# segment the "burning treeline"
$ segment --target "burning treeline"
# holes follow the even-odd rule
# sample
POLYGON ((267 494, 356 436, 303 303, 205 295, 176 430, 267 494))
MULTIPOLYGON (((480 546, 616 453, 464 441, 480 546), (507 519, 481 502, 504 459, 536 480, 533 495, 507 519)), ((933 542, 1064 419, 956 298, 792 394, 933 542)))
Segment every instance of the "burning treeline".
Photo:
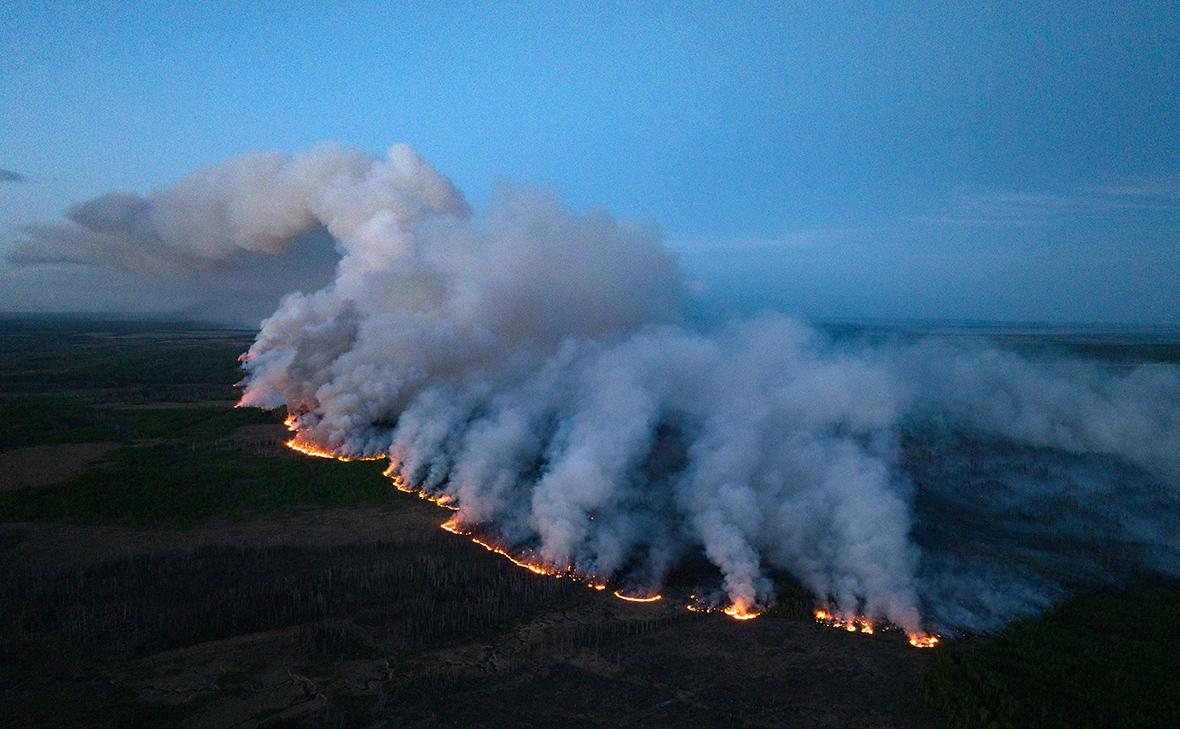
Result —
MULTIPOLYGON (((599 576, 581 573, 573 565, 555 566, 491 543, 460 526, 458 515, 454 515, 440 524, 440 528, 455 535, 470 537, 471 541, 488 551, 503 557, 514 565, 540 576, 568 579, 597 591, 606 591, 610 585, 609 580, 599 576)), ((381 474, 390 479, 395 488, 401 492, 413 494, 442 508, 458 512, 460 508, 450 496, 432 494, 409 486, 399 473, 398 463, 391 463, 381 474)), ((882 626, 863 616, 838 617, 822 609, 817 609, 814 614, 816 621, 826 626, 871 635, 882 626)), ((712 604, 692 595, 685 607, 691 612, 718 613, 739 621, 751 620, 762 615, 759 610, 731 604, 724 605, 712 604)), ((385 456, 344 456, 302 441, 296 435, 284 443, 289 448, 304 455, 320 458, 330 458, 346 462, 357 460, 381 460, 385 456)), ((651 603, 663 600, 663 595, 656 593, 629 593, 620 588, 610 592, 616 598, 631 603, 651 603)), ((940 643, 939 636, 923 633, 911 633, 907 636, 910 645, 919 648, 932 648, 940 643)), ((289 415, 284 424, 296 433, 295 418, 289 415)))
POLYGON ((804 323, 772 314, 705 327, 693 324, 686 311, 708 309, 707 296, 690 297, 676 260, 652 226, 569 210, 553 194, 506 186, 483 211, 473 212, 456 186, 404 144, 380 157, 327 144, 298 154, 251 153, 202 170, 150 195, 107 195, 74 208, 68 225, 45 228, 29 243, 39 260, 89 261, 139 271, 225 269, 299 251, 298 241, 330 239, 339 257, 334 280, 321 290, 285 295, 243 359, 242 406, 289 409, 295 431, 291 445, 310 455, 390 459, 403 486, 455 510, 453 526, 536 567, 608 582, 634 598, 659 595, 671 571, 689 559, 705 559, 720 576, 705 604, 746 618, 775 603, 774 573, 789 573, 846 624, 861 615, 912 633, 994 630, 1013 618, 1040 610, 1083 580, 1109 580, 1136 568, 1180 574, 1180 372, 1172 365, 1118 369, 1043 353, 1032 359, 984 345, 936 341, 830 340, 804 323), (1121 560, 1094 560, 1088 543, 1121 560))
MULTIPOLYGON (((503 557, 516 566, 541 576, 569 579, 600 592, 608 589, 609 581, 603 577, 580 573, 572 564, 561 567, 547 564, 522 554, 513 554, 510 550, 486 541, 460 526, 457 514, 440 523, 440 528, 458 536, 470 536, 472 542, 493 553, 503 557)), ((357 460, 382 460, 385 456, 345 456, 299 440, 295 416, 288 415, 283 424, 296 435, 284 443, 287 447, 304 455, 320 458, 330 458, 346 462, 357 460)), ((437 495, 409 486, 402 476, 397 463, 391 463, 381 474, 389 479, 398 491, 413 494, 442 508, 454 511, 461 509, 449 495, 437 495)), ((694 612, 717 612, 739 621, 751 620, 760 616, 759 610, 732 604, 715 606, 692 595, 685 608, 694 612)), ((828 626, 872 635, 876 628, 874 622, 863 616, 854 616, 843 619, 835 616, 822 609, 817 609, 814 614, 817 622, 828 626)), ((657 593, 633 594, 617 589, 610 594, 621 600, 634 603, 650 603, 662 600, 663 596, 657 593)), ((922 633, 912 633, 907 636, 911 645, 918 648, 934 648, 940 641, 939 636, 922 633)))

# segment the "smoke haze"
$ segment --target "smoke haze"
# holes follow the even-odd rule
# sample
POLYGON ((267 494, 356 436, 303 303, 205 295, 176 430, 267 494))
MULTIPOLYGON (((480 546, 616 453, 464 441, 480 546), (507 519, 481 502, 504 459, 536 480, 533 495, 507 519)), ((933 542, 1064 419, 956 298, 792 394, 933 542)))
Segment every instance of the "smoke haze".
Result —
POLYGON ((70 209, 68 225, 37 227, 11 257, 18 262, 78 262, 156 276, 188 271, 241 271, 271 256, 290 256, 312 235, 339 260, 326 287, 285 295, 245 357, 244 405, 287 408, 296 418, 300 439, 345 456, 389 454, 397 475, 414 488, 455 499, 457 524, 539 560, 614 581, 634 591, 656 590, 678 564, 703 556, 717 571, 705 599, 751 611, 774 603, 776 580, 793 577, 839 612, 886 619, 908 630, 987 631, 1047 606, 1071 590, 1151 570, 1180 575, 1180 369, 1167 364, 1122 368, 1061 357, 1029 357, 995 347, 943 340, 833 339, 801 322, 774 313, 702 327, 688 321, 692 295, 654 227, 569 210, 552 194, 508 186, 475 213, 450 181, 403 144, 379 158, 329 145, 300 154, 254 153, 208 168, 148 196, 106 195, 70 209))

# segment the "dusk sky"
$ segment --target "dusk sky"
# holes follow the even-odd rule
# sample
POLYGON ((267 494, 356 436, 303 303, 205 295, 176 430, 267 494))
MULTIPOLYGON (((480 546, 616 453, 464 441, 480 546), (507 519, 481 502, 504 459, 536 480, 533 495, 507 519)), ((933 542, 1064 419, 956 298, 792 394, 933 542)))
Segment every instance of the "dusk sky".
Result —
MULTIPOLYGON (((620 217, 655 222, 701 294, 725 310, 771 308, 815 318, 916 318, 1180 325, 1180 3, 974 3, 916 11, 911 3, 707 3, 645 9, 638 4, 460 3, 244 3, 142 6, 131 3, 3 3, 0 15, 0 254, 22 239, 25 225, 57 222, 70 205, 110 191, 148 193, 206 165, 255 149, 299 150, 326 140, 380 154, 394 142, 408 142, 457 184, 477 211, 504 180, 552 188, 578 211, 601 207, 620 217)), ((139 280, 66 266, 22 266, 0 260, 0 310, 200 312, 199 284, 139 280)))

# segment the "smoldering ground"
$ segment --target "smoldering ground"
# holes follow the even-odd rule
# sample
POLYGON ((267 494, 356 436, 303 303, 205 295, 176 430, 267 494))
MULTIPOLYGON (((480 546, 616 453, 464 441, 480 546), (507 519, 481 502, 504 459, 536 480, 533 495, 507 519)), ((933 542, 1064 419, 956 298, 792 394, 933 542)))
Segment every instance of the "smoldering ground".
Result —
POLYGON ((774 603, 773 573, 787 572, 836 610, 884 619, 910 630, 990 630, 1047 606, 1073 589, 1145 572, 1180 573, 1180 367, 1164 364, 1118 367, 1068 356, 1026 356, 996 346, 935 338, 885 342, 852 337, 835 341, 804 323, 774 313, 702 327, 686 320, 690 297, 675 260, 653 227, 569 210, 553 194, 508 186, 483 210, 473 212, 451 182, 403 144, 378 157, 327 145, 300 154, 254 153, 211 167, 146 196, 105 196, 72 209, 68 223, 34 228, 12 258, 27 263, 69 262, 170 277, 207 269, 237 270, 247 261, 292 254, 294 243, 325 230, 338 256, 332 281, 321 289, 285 295, 245 357, 243 405, 290 410, 302 440, 345 456, 389 454, 395 475, 414 488, 455 500, 458 524, 547 563, 643 590, 657 589, 677 563, 701 555, 717 568, 717 601, 748 612, 774 603))

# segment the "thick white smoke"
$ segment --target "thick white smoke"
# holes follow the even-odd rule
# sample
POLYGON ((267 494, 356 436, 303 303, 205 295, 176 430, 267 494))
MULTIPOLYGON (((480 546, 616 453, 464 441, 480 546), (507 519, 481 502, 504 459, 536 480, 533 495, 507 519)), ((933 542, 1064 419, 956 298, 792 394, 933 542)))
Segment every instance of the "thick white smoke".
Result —
POLYGON ((244 405, 289 408, 304 440, 347 456, 387 453, 409 485, 455 499, 458 523, 543 560, 644 590, 657 588, 676 565, 703 556, 718 569, 720 598, 742 610, 773 603, 775 579, 788 574, 840 611, 864 613, 905 627, 985 630, 1044 605, 1070 586, 1144 568, 1179 573, 1176 484, 1180 483, 1180 371, 1172 365, 1116 370, 1092 363, 1029 359, 996 349, 934 341, 885 344, 829 339, 804 324, 774 314, 700 330, 683 323, 684 286, 674 259, 650 227, 619 222, 602 213, 575 214, 550 195, 522 189, 504 189, 484 213, 472 214, 455 186, 404 145, 379 158, 328 146, 300 155, 249 155, 206 170, 148 198, 99 199, 72 212, 93 253, 132 268, 232 259, 240 251, 280 251, 305 232, 324 227, 341 250, 335 280, 321 291, 289 294, 265 323, 245 360, 244 405))

